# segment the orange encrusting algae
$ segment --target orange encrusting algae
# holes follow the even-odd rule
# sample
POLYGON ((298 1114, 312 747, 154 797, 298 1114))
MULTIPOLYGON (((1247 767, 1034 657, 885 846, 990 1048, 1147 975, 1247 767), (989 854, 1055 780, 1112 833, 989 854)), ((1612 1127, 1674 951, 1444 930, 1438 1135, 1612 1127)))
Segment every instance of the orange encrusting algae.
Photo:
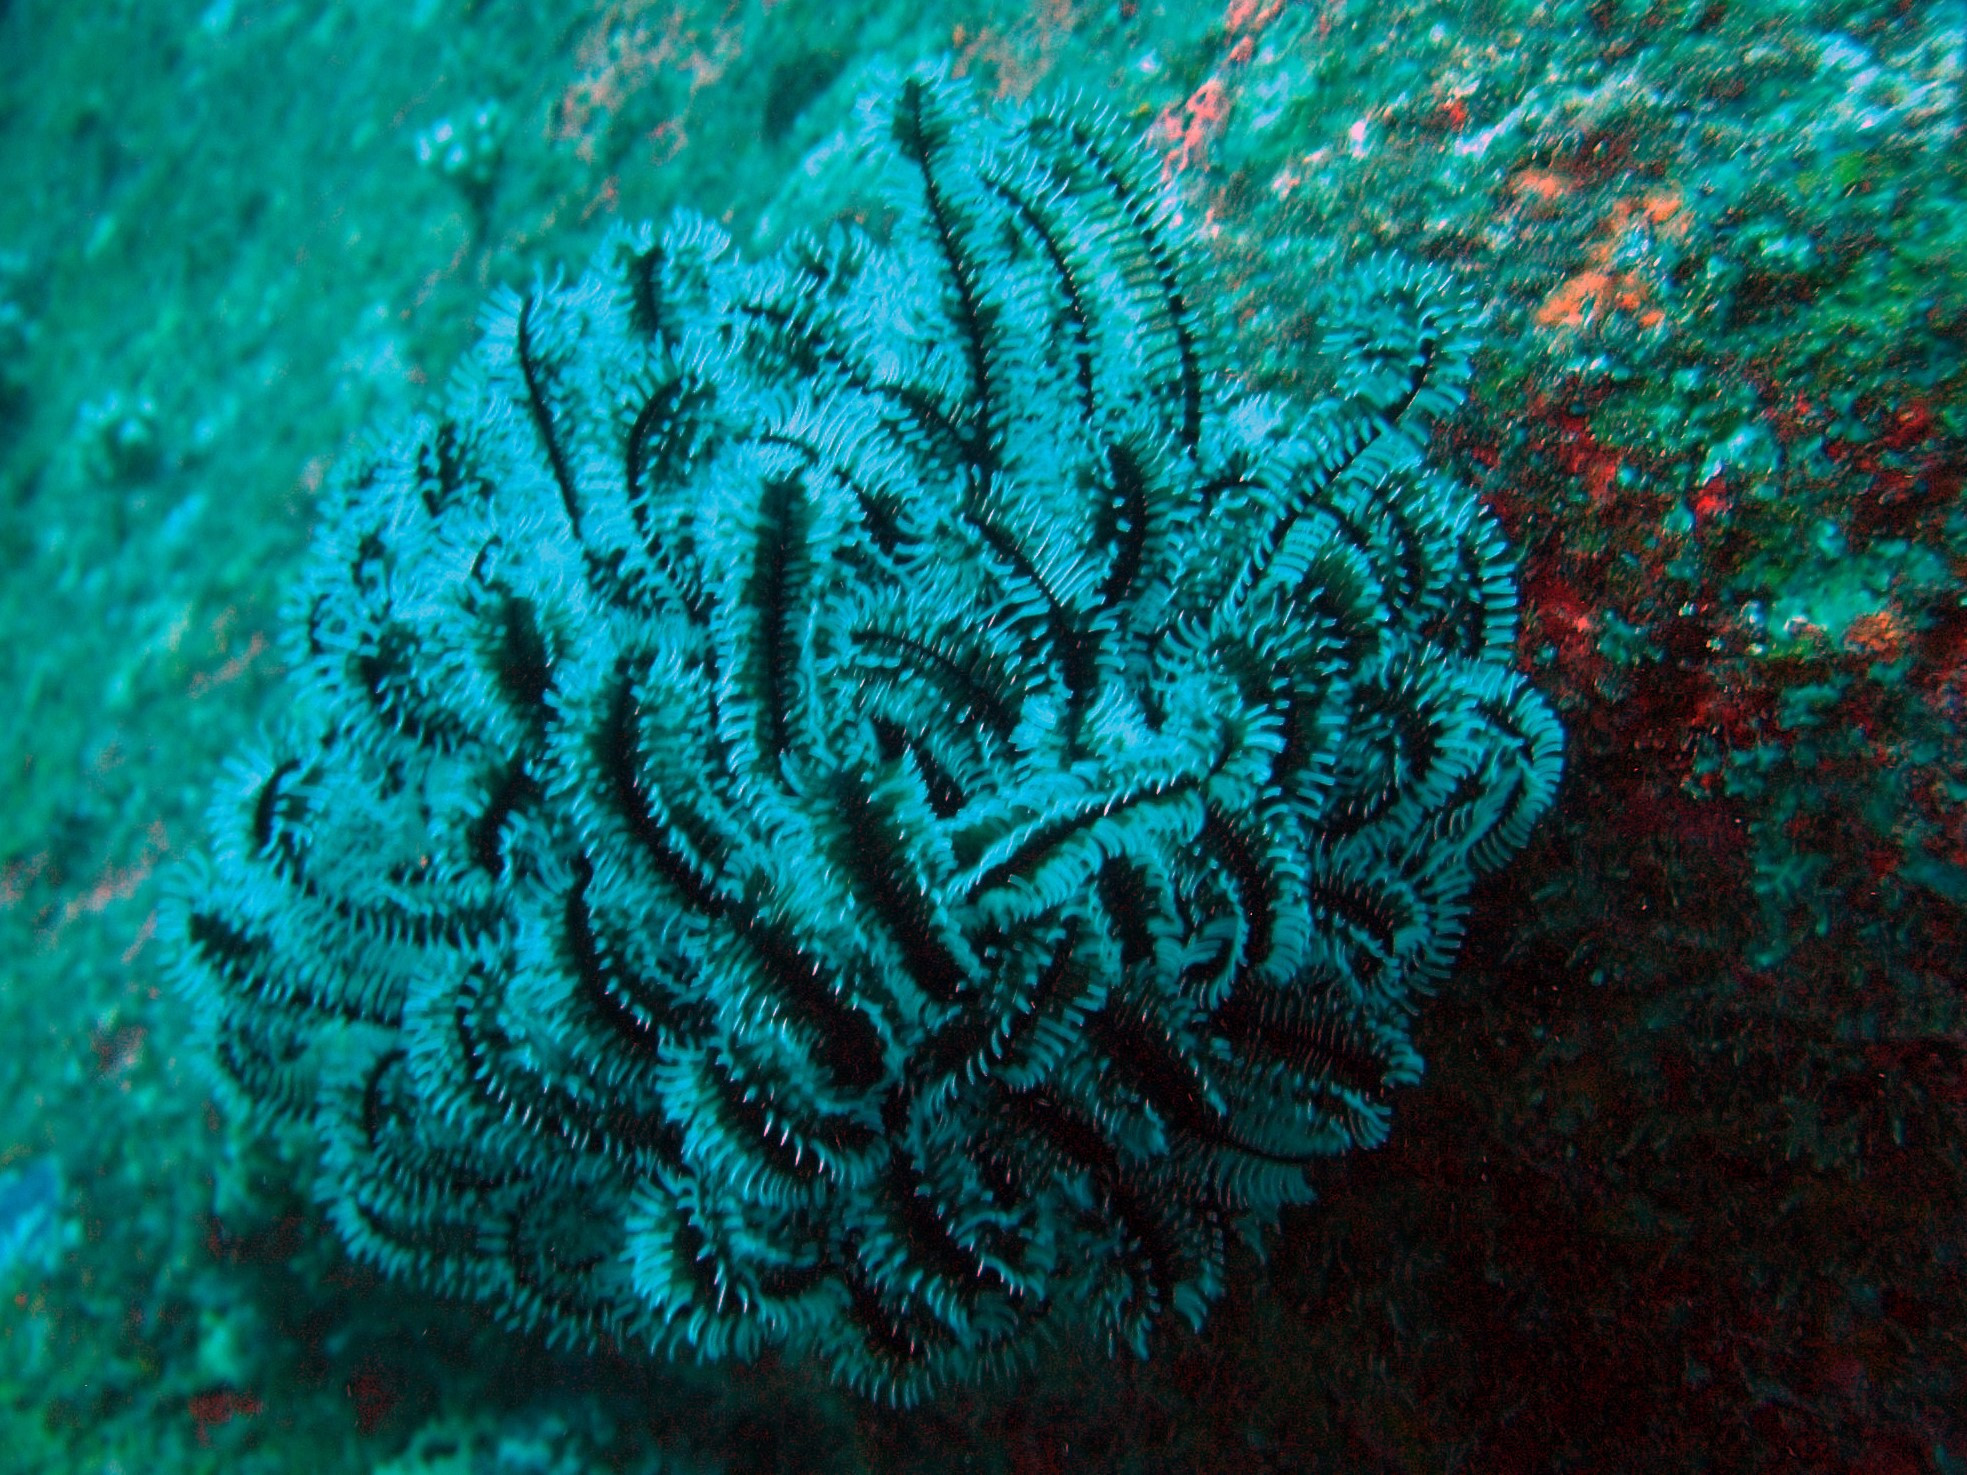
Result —
MULTIPOLYGON (((1688 228, 1680 193, 1671 186, 1615 202, 1587 256, 1591 264, 1562 283, 1546 297, 1534 316, 1537 325, 1547 328, 1579 328, 1616 310, 1631 314, 1643 329, 1653 329, 1664 323, 1665 313, 1654 304, 1645 278, 1635 271, 1614 268, 1632 233, 1643 228, 1672 240, 1684 236, 1688 228)), ((1564 175, 1550 171, 1526 170, 1512 181, 1519 193, 1553 204, 1569 193, 1574 184, 1564 175)))
MULTIPOLYGON (((657 0, 620 0, 609 7, 581 40, 575 55, 580 71, 554 105, 549 132, 556 141, 571 143, 582 162, 594 162, 598 135, 631 97, 651 85, 665 69, 686 78, 686 101, 722 77, 742 49, 736 28, 714 26, 706 42, 694 26, 690 7, 680 3, 659 4, 657 0)), ((664 120, 650 135, 661 134, 669 157, 681 149, 681 117, 664 120)))

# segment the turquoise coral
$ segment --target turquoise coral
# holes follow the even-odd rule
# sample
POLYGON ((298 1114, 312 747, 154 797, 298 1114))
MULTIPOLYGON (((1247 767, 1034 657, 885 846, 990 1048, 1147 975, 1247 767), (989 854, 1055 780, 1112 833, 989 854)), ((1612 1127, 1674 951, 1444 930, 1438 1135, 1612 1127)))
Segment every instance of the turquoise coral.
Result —
POLYGON ((1518 848, 1556 786, 1562 738, 1545 704, 1510 667, 1516 601, 1502 539, 1472 498, 1420 462, 1427 425, 1458 400, 1470 352, 1437 281, 1383 262, 1332 331, 1343 397, 1307 412, 1231 389, 1165 219, 1126 145, 1062 108, 979 117, 951 83, 919 76, 868 109, 867 154, 884 172, 893 212, 880 237, 841 229, 747 265, 715 226, 690 218, 618 235, 580 282, 497 299, 442 413, 350 467, 295 602, 293 719, 267 751, 240 760, 216 808, 214 857, 184 883, 173 927, 220 1066, 245 1100, 319 1135, 323 1199, 357 1255, 567 1341, 601 1339, 705 1358, 810 1355, 862 1392, 904 1400, 1012 1361, 1039 1336, 1071 1332, 1139 1353, 1169 1312, 1197 1326, 1222 1288, 1228 1236, 1260 1242, 1321 1157, 1385 1137, 1388 1089, 1420 1075, 1409 1017, 1452 961, 1472 880, 1518 848))

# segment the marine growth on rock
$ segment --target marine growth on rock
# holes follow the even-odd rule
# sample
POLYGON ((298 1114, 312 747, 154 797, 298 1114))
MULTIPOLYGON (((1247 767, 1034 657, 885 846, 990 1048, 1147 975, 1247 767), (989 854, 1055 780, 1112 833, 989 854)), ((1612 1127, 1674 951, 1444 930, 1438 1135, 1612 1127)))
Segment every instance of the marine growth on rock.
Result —
POLYGON ((1212 349, 1207 304, 1129 144, 1063 108, 981 115, 947 81, 919 76, 868 108, 865 145, 892 207, 875 232, 841 228, 747 263, 718 228, 691 217, 616 235, 579 283, 497 298, 441 412, 346 469, 291 614, 292 713, 280 735, 235 766, 215 811, 213 856, 181 889, 178 956, 236 1092, 318 1138, 322 1198, 357 1256, 553 1336, 707 1358, 814 1357, 857 1390, 902 1401, 1012 1361, 1042 1335, 1144 1352, 1157 1321, 1204 1322, 1235 1234, 1257 1245, 1322 1157, 1385 1137, 1390 1089, 1419 1077, 1409 1017, 1451 964, 1472 879, 1519 847, 1556 784, 1562 738, 1548 709, 1510 665, 1515 600, 1503 541, 1473 498, 1420 462, 1427 424, 1459 398, 1470 351, 1438 281, 1385 263, 1367 270, 1332 339, 1350 364, 1336 399, 1309 409, 1239 391, 1212 349))

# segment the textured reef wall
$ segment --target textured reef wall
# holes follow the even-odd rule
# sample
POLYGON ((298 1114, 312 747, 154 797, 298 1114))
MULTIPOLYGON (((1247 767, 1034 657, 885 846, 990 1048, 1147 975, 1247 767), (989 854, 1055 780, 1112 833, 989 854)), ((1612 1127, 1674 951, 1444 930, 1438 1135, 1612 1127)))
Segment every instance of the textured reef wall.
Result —
POLYGON ((219 806, 217 859, 167 923, 227 1074, 249 1102, 311 1124, 333 1220, 360 1257, 560 1338, 750 1360, 770 1346, 819 1359, 857 1390, 900 1399, 1001 1363, 1041 1331, 1147 1352, 1150 1328, 1172 1312, 1198 1328, 1223 1285, 1229 1237, 1260 1245, 1283 1207, 1311 1199, 1306 1166, 1387 1134, 1387 1090, 1420 1076, 1408 1020, 1453 959, 1472 882, 1520 846, 1556 788, 1562 741, 1550 712, 1511 665, 1516 606, 1504 544, 1470 496, 1420 463, 1419 441, 1465 383, 1468 350, 1441 282, 1387 265, 1368 270, 1329 326, 1346 396, 1308 410, 1235 391, 1212 348, 1209 315, 1131 145, 1067 110, 977 118, 970 89, 918 77, 868 108, 863 150, 889 181, 885 238, 840 229, 750 265, 701 220, 618 234, 579 284, 499 299, 441 414, 345 470, 293 616, 294 713, 281 742, 241 765, 219 806))
POLYGON ((0 7, 0 887, 0 1462, 24 1472, 574 1472, 1255 1471, 1535 1470, 1954 1475, 1967 1457, 1967 924, 1967 276, 1967 181, 1959 167, 1967 45, 1958 7, 1859 0, 1502 0, 1479 6, 1299 0, 580 0, 548 7, 461 0, 14 0, 0 7), (320 711, 280 718, 319 679, 280 611, 376 422, 397 447, 483 332, 479 309, 685 205, 731 236, 722 283, 750 282, 798 228, 841 221, 894 251, 885 196, 851 143, 853 101, 936 55, 1003 102, 1090 93, 1154 153, 1141 181, 1213 309, 1218 362, 1283 405, 1363 392, 1332 329, 1360 262, 1391 254, 1458 281, 1480 333, 1463 405, 1432 422, 1425 455, 1493 514, 1520 574, 1515 664, 1565 728, 1564 784, 1517 859, 1473 887, 1453 978, 1408 1023, 1426 1079, 1396 1093, 1387 1141, 1310 1164, 1317 1203, 1281 1208, 1262 1263, 1232 1228, 1204 1328, 1164 1314, 1144 1362, 1033 1326, 1028 1372, 893 1408, 827 1382, 821 1358, 653 1358, 526 1335, 351 1254, 317 1196, 313 1118, 234 1112, 196 1066, 193 1012, 165 974, 161 876, 204 841, 213 772, 245 748, 236 799, 288 757, 321 760, 320 711))

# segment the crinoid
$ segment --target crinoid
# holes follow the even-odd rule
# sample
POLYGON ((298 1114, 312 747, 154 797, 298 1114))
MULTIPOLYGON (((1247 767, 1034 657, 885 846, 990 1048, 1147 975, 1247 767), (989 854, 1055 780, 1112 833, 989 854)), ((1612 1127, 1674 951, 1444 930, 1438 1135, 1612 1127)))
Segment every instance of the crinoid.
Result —
POLYGON ((1469 350, 1434 279, 1386 264, 1368 270, 1333 339, 1351 365, 1335 401, 1307 411, 1236 391, 1216 364, 1172 226, 1111 131, 1052 108, 979 117, 951 83, 919 76, 869 108, 868 141, 893 203, 881 237, 840 229, 751 264, 701 220, 618 234, 579 283, 498 298, 442 412, 345 470, 292 614, 293 714, 286 732, 237 766, 216 809, 214 855, 181 887, 177 949, 223 1070, 247 1101, 310 1125, 331 1217, 358 1256, 550 1334, 715 1358, 814 1356, 857 1390, 902 1401, 1005 1362, 1042 1333, 1141 1351, 1169 1313, 1199 1325, 1222 1286, 1228 1236, 1260 1241, 1320 1158, 1385 1136, 1388 1090, 1420 1075, 1408 1016, 1451 963, 1472 878, 1519 847, 1558 778, 1561 733, 1511 662, 1514 596, 1503 542, 1471 497, 1420 464, 1425 426, 1459 397, 1469 350))

